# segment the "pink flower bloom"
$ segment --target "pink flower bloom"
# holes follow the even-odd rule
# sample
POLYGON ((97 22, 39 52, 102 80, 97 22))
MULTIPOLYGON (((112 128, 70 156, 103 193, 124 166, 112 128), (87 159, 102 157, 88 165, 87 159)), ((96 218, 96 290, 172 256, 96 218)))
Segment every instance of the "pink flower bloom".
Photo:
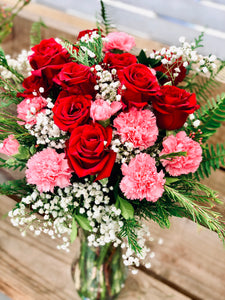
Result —
POLYGON ((96 120, 100 121, 101 120, 105 120, 109 119, 112 115, 119 111, 122 107, 122 104, 119 102, 115 101, 110 104, 106 101, 102 99, 96 99, 91 105, 90 114, 91 118, 95 121, 96 120))
POLYGON ((202 159, 202 149, 199 143, 195 141, 188 137, 184 131, 180 131, 176 136, 171 135, 163 141, 163 149, 160 154, 160 156, 175 152, 187 152, 187 156, 182 156, 168 160, 160 160, 168 173, 172 176, 178 176, 182 174, 187 174, 191 172, 194 173, 198 168, 202 159))
POLYGON ((0 153, 2 153, 8 155, 14 155, 18 153, 19 147, 20 146, 19 142, 15 139, 14 135, 9 135, 8 138, 4 139, 3 143, 1 144, 0 145, 0 153))
POLYGON ((149 110, 138 110, 133 107, 129 112, 125 113, 124 112, 120 113, 114 121, 114 126, 117 130, 117 134, 121 135, 121 140, 123 143, 127 141, 128 142, 132 142, 135 148, 139 148, 141 150, 146 149, 154 144, 157 138, 158 134, 158 129, 156 123, 156 119, 153 113, 149 110))
POLYGON ((63 188, 70 185, 71 171, 69 167, 68 162, 65 158, 65 153, 58 154, 55 149, 47 148, 42 151, 37 153, 30 158, 27 163, 26 178, 28 183, 37 185, 37 189, 41 192, 45 192, 49 191, 54 192, 54 187, 57 186, 63 188))
POLYGON ((18 121, 18 124, 22 125, 27 124, 33 125, 36 124, 36 117, 38 113, 43 112, 44 112, 44 108, 47 106, 47 102, 46 99, 40 96, 41 97, 26 98, 19 104, 17 106, 17 113, 18 113, 17 117, 20 119, 24 120, 25 122, 18 121))
POLYGON ((163 187, 165 182, 164 175, 163 171, 157 172, 155 159, 149 155, 145 153, 141 153, 134 158, 132 158, 128 166, 125 164, 122 165, 122 172, 124 176, 120 184, 121 191, 124 193, 127 198, 132 200, 137 199, 142 200, 146 198, 147 201, 155 202, 162 196, 164 189, 163 187))
POLYGON ((129 51, 135 46, 135 39, 131 36, 126 33, 122 32, 111 32, 113 33, 109 33, 106 37, 106 42, 104 43, 104 47, 103 51, 109 51, 115 49, 126 51, 128 52, 129 51))

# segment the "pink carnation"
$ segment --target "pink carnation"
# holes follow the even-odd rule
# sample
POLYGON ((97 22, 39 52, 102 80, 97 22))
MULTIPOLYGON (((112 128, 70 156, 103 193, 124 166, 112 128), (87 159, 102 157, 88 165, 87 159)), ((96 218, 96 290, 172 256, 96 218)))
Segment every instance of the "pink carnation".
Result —
POLYGON ((134 158, 132 158, 128 166, 125 164, 122 165, 122 172, 124 176, 120 184, 121 191, 124 193, 127 198, 132 200, 137 199, 141 200, 145 199, 148 201, 155 202, 162 196, 164 189, 163 187, 165 182, 164 175, 163 171, 157 172, 156 163, 154 158, 149 155, 145 153, 141 153, 134 158))
POLYGON ((2 144, 0 144, 0 153, 2 153, 8 155, 14 155, 18 153, 19 147, 20 146, 19 142, 15 139, 14 135, 9 135, 8 138, 4 139, 2 144))
POLYGON ((104 44, 104 51, 109 51, 115 49, 126 51, 128 52, 129 51, 135 46, 135 39, 131 36, 126 33, 122 32, 111 32, 113 33, 109 33, 106 38, 106 42, 104 44))
POLYGON ((96 120, 100 121, 101 120, 105 120, 109 119, 112 115, 119 111, 122 107, 122 104, 119 102, 115 101, 110 104, 106 101, 102 99, 98 99, 91 103, 90 115, 91 117, 94 121, 96 120))
POLYGON ((26 176, 28 184, 33 184, 37 185, 37 189, 41 192, 45 192, 49 191, 53 192, 55 186, 60 186, 58 187, 63 188, 70 185, 71 171, 69 167, 68 162, 65 158, 65 153, 58 154, 55 149, 48 148, 37 153, 28 160, 27 165, 26 176))
POLYGON ((124 112, 120 113, 114 121, 114 126, 117 130, 117 133, 121 136, 121 140, 123 143, 127 141, 133 143, 134 147, 141 149, 141 150, 146 149, 154 144, 157 138, 158 134, 158 129, 156 123, 156 119, 153 113, 149 110, 137 110, 136 108, 132 108, 129 112, 125 113, 124 112))
POLYGON ((17 122, 21 125, 28 124, 32 125, 36 124, 36 117, 38 113, 43 112, 45 107, 46 107, 48 103, 45 98, 44 98, 40 96, 40 97, 27 98, 22 101, 17 107, 17 113, 18 113, 17 117, 20 119, 24 120, 26 122, 17 122))
POLYGON ((172 176, 178 176, 182 174, 187 174, 191 172, 194 173, 198 168, 202 159, 202 149, 199 143, 195 141, 188 137, 184 131, 180 131, 176 136, 171 135, 163 141, 163 149, 160 154, 160 156, 176 152, 187 152, 187 156, 181 156, 174 158, 170 160, 166 160, 162 159, 161 161, 167 172, 172 176))

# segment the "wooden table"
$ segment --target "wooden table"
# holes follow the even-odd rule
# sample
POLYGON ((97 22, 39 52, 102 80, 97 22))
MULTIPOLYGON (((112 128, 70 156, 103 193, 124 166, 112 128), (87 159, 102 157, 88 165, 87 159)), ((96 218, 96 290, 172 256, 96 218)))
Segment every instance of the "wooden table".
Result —
MULTIPOLYGON (((185 219, 181 220, 174 218, 170 230, 162 230, 155 224, 149 223, 151 233, 155 240, 150 247, 155 253, 155 257, 152 261, 152 268, 147 270, 142 267, 137 276, 129 275, 124 289, 119 298, 121 300, 183 300, 187 299, 202 300, 225 300, 225 249, 216 234, 185 219), (161 237, 164 241, 163 246, 157 243, 161 237)), ((15 204, 13 200, 5 196, 0 196, 0 290, 14 300, 78 300, 70 274, 70 268, 73 258, 78 250, 77 243, 71 247, 70 253, 66 253, 56 249, 57 241, 45 236, 34 237, 30 232, 24 239, 20 234, 18 228, 13 227, 8 218, 1 219, 15 204)), ((16 21, 11 40, 4 45, 5 50, 12 53, 23 48, 28 48, 30 26, 33 21, 38 20, 40 16, 49 27, 43 31, 43 38, 54 36, 64 37, 71 40, 81 29, 93 28, 94 24, 33 3, 22 12, 16 21)), ((225 203, 225 174, 222 169, 205 181, 210 186, 219 191, 220 197, 225 203)), ((136 37, 137 46, 141 48, 154 49, 160 48, 161 44, 136 37)), ((212 140, 212 142, 224 141, 224 126, 212 140)), ((0 170, 2 178, 10 178, 11 174, 0 170)), ((225 216, 225 205, 216 208, 225 216)), ((0 3, 9 1, 13 2, 15 0, 0 0, 0 3)), ((220 91, 225 90, 223 85, 220 91)))

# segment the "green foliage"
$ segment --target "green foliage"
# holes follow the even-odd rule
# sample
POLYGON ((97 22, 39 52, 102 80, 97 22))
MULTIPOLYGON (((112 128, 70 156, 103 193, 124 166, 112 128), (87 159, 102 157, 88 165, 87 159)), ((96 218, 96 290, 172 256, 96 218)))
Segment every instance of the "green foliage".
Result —
POLYGON ((225 224, 224 220, 221 220, 221 215, 218 213, 212 210, 212 206, 216 203, 221 203, 217 198, 217 196, 215 192, 209 188, 193 180, 181 178, 180 184, 176 183, 174 187, 170 185, 171 186, 165 186, 165 192, 169 198, 178 203, 185 208, 185 215, 190 218, 195 222, 208 228, 213 231, 217 232, 218 236, 225 242, 225 224), (206 206, 206 204, 211 205, 211 207, 206 206))
POLYGON ((43 28, 47 28, 47 27, 44 22, 43 22, 41 18, 39 21, 33 23, 31 28, 30 35, 30 41, 31 47, 40 43, 42 39, 41 33, 41 29, 43 28))
POLYGON ((118 195, 117 194, 116 201, 116 206, 118 206, 120 208, 122 216, 127 220, 129 219, 133 219, 134 217, 134 209, 130 202, 129 202, 126 200, 122 198, 118 195))
POLYGON ((101 36, 101 32, 99 28, 99 37, 94 39, 94 41, 92 42, 79 41, 77 45, 79 49, 77 53, 77 48, 74 49, 76 46, 67 41, 63 42, 63 47, 65 47, 69 53, 72 59, 78 63, 81 64, 88 66, 92 66, 101 62, 103 58, 103 51, 102 53, 103 46, 103 42, 101 36))
MULTIPOLYGON (((19 83, 22 83, 24 79, 23 75, 22 75, 19 73, 13 68, 9 66, 7 60, 5 56, 5 54, 2 48, 0 46, 0 65, 12 73, 17 79, 19 83)), ((0 77, 0 80, 2 80, 2 77, 0 77)))
POLYGON ((74 215, 74 219, 76 220, 80 227, 87 231, 91 231, 92 229, 92 227, 91 227, 88 219, 83 215, 77 214, 78 215, 74 215))
POLYGON ((26 166, 26 161, 20 160, 14 158, 10 158, 7 160, 6 160, 2 158, 0 158, 0 168, 6 168, 15 170, 19 169, 19 171, 22 171, 26 166))
POLYGON ((77 236, 78 231, 77 224, 74 218, 72 220, 72 229, 70 238, 71 242, 71 244, 74 242, 77 236))
MULTIPOLYGON (((220 86, 220 82, 216 79, 217 77, 224 68, 225 66, 225 61, 219 61, 219 65, 218 65, 215 73, 212 69, 209 69, 210 73, 209 77, 204 76, 200 73, 195 70, 192 70, 195 72, 193 76, 191 77, 186 77, 183 81, 187 83, 181 87, 192 93, 195 93, 197 98, 198 102, 202 103, 207 102, 213 95, 213 91, 220 86)), ((191 64, 187 68, 192 69, 191 64)))
POLYGON ((169 218, 172 216, 180 217, 184 217, 185 215, 185 210, 176 203, 171 200, 165 193, 157 202, 153 203, 146 200, 145 199, 141 201, 132 201, 133 204, 135 209, 135 215, 139 216, 141 218, 152 220, 157 223, 158 223, 161 228, 168 228, 170 227, 170 223, 169 218))
POLYGON ((159 160, 163 160, 162 159, 166 160, 170 160, 177 157, 182 156, 187 156, 187 152, 182 151, 180 152, 173 152, 168 154, 162 155, 159 157, 159 160))
POLYGON ((25 6, 29 4, 31 0, 17 0, 17 1, 12 7, 8 6, 4 9, 3 7, 0 7, 0 43, 10 34, 13 26, 13 20, 23 8, 25 6))
POLYGON ((13 134, 18 141, 22 145, 30 146, 36 142, 36 138, 34 136, 30 135, 27 129, 17 123, 20 119, 17 118, 11 114, 6 112, 2 112, 1 114, 0 112, 0 141, 3 140, 9 136, 7 135, 13 134))
POLYGON ((195 38, 194 41, 194 45, 192 46, 192 50, 202 47, 203 47, 202 42, 203 42, 204 32, 200 32, 202 33, 197 37, 199 38, 195 38))
POLYGON ((221 125, 222 122, 225 121, 225 94, 220 95, 222 96, 217 96, 217 98, 210 101, 207 101, 207 104, 201 108, 196 112, 197 119, 199 119, 200 120, 202 124, 198 127, 202 132, 201 136, 203 144, 210 137, 214 134, 221 125))
POLYGON ((33 188, 26 183, 25 179, 20 179, 22 180, 14 180, 6 182, 2 184, 0 184, 0 195, 15 195, 19 197, 23 197, 27 195, 32 193, 33 189, 33 188))
POLYGON ((109 17, 107 12, 105 6, 104 2, 101 0, 100 1, 101 9, 101 13, 100 15, 101 19, 100 21, 103 26, 103 31, 105 35, 106 33, 106 35, 111 31, 112 27, 111 22, 112 24, 110 17, 109 17))
POLYGON ((141 226, 136 219, 129 219, 124 221, 123 226, 119 235, 121 238, 125 238, 126 237, 128 241, 128 243, 132 250, 136 252, 134 253, 141 253, 142 248, 138 245, 137 241, 137 237, 136 230, 141 228, 141 226))
POLYGON ((144 50, 141 50, 138 56, 137 55, 138 62, 145 65, 153 68, 154 67, 161 65, 161 61, 162 60, 148 57, 147 56, 144 50))
POLYGON ((194 175, 199 181, 201 177, 203 180, 205 177, 209 177, 212 168, 214 171, 222 166, 225 166, 225 148, 223 144, 217 144, 215 148, 215 146, 206 144, 203 148, 202 159, 202 161, 198 169, 195 173, 194 175))

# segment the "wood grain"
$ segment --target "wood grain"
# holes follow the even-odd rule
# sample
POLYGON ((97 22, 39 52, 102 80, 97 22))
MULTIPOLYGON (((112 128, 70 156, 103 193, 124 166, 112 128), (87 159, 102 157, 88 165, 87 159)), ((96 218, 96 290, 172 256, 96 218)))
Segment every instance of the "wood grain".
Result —
MULTIPOLYGON (((70 253, 66 253, 56 250, 57 241, 53 240, 46 236, 35 237, 30 233, 24 238, 21 237, 19 231, 10 224, 8 220, 2 220, 2 216, 13 207, 14 201, 7 197, 1 195, 0 200, 0 257, 1 261, 0 268, 0 290, 14 300, 78 300, 73 284, 70 273, 70 266, 77 249, 78 244, 72 247, 70 253)), ((127 280, 125 287, 118 300, 150 300, 172 299, 177 300, 190 300, 190 298, 173 289, 165 284, 151 277, 140 271, 138 276, 130 275, 127 280)))

